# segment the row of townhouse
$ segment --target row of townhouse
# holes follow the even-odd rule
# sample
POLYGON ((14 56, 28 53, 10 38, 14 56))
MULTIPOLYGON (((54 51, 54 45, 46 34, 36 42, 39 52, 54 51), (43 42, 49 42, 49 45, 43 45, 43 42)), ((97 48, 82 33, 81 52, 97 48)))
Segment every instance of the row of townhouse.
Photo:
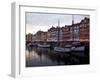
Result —
POLYGON ((53 26, 50 29, 49 28, 47 32, 39 31, 35 35, 32 35, 32 34, 27 34, 27 37, 29 35, 29 36, 32 36, 31 38, 29 37, 29 40, 28 40, 28 38, 27 38, 27 41, 30 41, 30 39, 31 39, 31 41, 35 42, 34 41, 42 41, 42 42, 57 42, 57 41, 60 41, 60 42, 66 42, 66 41, 89 41, 89 18, 86 18, 86 17, 78 23, 72 24, 72 25, 65 25, 66 26, 60 27, 60 26, 55 27, 53 26))

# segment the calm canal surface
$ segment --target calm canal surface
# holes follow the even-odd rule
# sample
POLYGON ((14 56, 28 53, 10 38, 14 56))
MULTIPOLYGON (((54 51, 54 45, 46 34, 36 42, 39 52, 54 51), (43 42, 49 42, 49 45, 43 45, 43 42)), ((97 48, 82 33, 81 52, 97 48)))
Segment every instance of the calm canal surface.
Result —
POLYGON ((78 52, 64 53, 59 53, 54 51, 49 48, 26 48, 26 55, 25 53, 26 57, 26 67, 33 67, 46 66, 50 66, 65 65, 70 65, 85 64, 89 64, 89 56, 87 56, 83 53, 85 52, 78 52))

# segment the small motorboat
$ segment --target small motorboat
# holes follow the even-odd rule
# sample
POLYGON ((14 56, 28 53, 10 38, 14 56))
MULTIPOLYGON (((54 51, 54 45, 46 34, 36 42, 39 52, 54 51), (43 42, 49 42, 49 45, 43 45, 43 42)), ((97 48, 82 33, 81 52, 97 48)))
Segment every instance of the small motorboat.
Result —
POLYGON ((76 47, 71 47, 71 50, 74 51, 85 51, 85 46, 80 46, 76 47))

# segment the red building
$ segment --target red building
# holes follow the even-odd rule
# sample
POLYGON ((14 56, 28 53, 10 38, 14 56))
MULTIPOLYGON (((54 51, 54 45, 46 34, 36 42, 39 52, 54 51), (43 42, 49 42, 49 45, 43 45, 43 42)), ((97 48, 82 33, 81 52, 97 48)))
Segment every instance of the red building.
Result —
POLYGON ((82 42, 86 41, 84 42, 89 42, 89 36, 90 32, 89 29, 90 23, 89 22, 89 18, 84 18, 80 23, 80 41, 82 42))
POLYGON ((62 32, 62 40, 63 42, 70 41, 71 37, 70 28, 70 26, 65 25, 65 26, 61 28, 62 32))

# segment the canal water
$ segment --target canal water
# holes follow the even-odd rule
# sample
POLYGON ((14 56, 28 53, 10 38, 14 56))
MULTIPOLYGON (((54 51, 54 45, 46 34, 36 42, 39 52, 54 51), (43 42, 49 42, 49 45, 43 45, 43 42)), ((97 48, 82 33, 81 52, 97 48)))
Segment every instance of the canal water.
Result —
MULTIPOLYGON (((89 55, 88 55, 87 56, 85 52, 76 52, 64 53, 60 53, 56 52, 53 50, 49 48, 26 48, 26 54, 25 52, 26 58, 26 67, 33 67, 48 66, 56 66, 60 65, 58 66, 63 65, 77 65, 80 64, 78 65, 83 64, 89 64, 89 55)), ((86 53, 88 54, 89 54, 90 53, 86 53)))

